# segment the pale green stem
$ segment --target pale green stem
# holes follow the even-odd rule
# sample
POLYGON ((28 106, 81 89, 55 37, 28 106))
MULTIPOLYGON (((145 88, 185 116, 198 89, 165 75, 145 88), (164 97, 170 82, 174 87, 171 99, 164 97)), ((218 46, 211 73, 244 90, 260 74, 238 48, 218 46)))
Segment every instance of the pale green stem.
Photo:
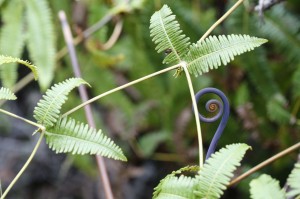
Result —
POLYGON ((181 65, 180 64, 176 64, 178 65, 171 66, 162 70, 156 72, 138 79, 123 85, 116 88, 110 90, 95 97, 75 107, 69 111, 63 114, 62 117, 66 117, 66 116, 71 114, 72 113, 85 106, 103 97, 128 87, 143 81, 153 77, 169 71, 177 68, 181 65))
POLYGON ((0 113, 1 112, 12 117, 19 119, 25 122, 37 127, 43 131, 45 130, 45 127, 39 124, 32 121, 31 121, 19 116, 12 113, 4 110, 2 109, 0 109, 0 113))
POLYGON ((234 4, 227 12, 212 25, 200 39, 199 42, 201 42, 207 37, 208 37, 209 34, 221 23, 237 8, 244 0, 240 0, 234 4))
POLYGON ((181 65, 184 70, 187 80, 189 88, 190 94, 191 94, 192 104, 194 109, 194 113, 196 122, 197 133, 198 137, 199 151, 199 165, 201 169, 203 166, 203 161, 204 163, 203 156, 203 145, 201 129, 200 120, 198 115, 199 111, 198 113, 197 103, 195 99, 195 95, 191 79, 189 72, 187 68, 187 63, 185 62, 181 62, 181 65))
POLYGON ((13 180, 6 189, 0 199, 4 199, 10 190, 14 185, 19 178, 24 172, 25 171, 32 160, 37 151, 37 150, 41 143, 43 137, 44 137, 45 132, 44 130, 41 134, 39 139, 30 156, 26 162, 18 173, 13 180))

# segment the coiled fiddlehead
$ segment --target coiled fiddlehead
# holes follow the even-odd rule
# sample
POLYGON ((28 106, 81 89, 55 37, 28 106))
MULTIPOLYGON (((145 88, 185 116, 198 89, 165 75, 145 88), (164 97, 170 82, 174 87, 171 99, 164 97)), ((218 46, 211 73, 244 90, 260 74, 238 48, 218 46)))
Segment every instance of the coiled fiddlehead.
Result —
POLYGON ((207 101, 206 106, 205 105, 207 111, 210 112, 214 112, 218 110, 218 113, 214 116, 210 118, 204 117, 202 114, 198 113, 200 120, 207 123, 211 123, 216 121, 222 116, 221 122, 220 123, 209 146, 209 148, 206 156, 206 160, 214 153, 217 143, 223 132, 228 120, 230 111, 229 107, 229 103, 227 98, 223 92, 215 88, 208 87, 203 89, 198 92, 195 96, 197 103, 203 95, 208 94, 216 94, 222 101, 222 102, 218 100, 214 99, 207 101))

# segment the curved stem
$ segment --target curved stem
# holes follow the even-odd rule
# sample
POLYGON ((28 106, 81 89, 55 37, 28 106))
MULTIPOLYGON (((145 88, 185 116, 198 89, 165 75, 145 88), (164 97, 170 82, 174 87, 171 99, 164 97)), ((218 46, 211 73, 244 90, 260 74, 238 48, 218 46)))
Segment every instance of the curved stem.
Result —
POLYGON ((32 121, 31 121, 19 116, 12 113, 4 110, 2 109, 0 109, 0 113, 1 112, 12 117, 19 119, 23 121, 39 128, 43 131, 45 130, 45 127, 39 124, 32 121))
POLYGON ((118 87, 110 90, 95 97, 75 107, 69 111, 63 114, 62 117, 66 117, 66 116, 71 114, 72 113, 85 106, 103 97, 125 88, 131 86, 140 82, 158 75, 169 71, 175 69, 176 69, 182 64, 176 64, 178 65, 171 66, 162 70, 156 72, 138 79, 130 82, 128 83, 118 87))
POLYGON ((230 182, 229 187, 239 182, 243 179, 247 177, 253 173, 269 164, 278 159, 290 153, 299 148, 300 148, 300 142, 297 143, 281 152, 275 155, 259 164, 243 174, 239 176, 230 182))
POLYGON ((102 50, 107 50, 109 49, 115 44, 119 37, 122 31, 123 25, 123 20, 119 20, 116 25, 111 36, 106 43, 102 45, 102 50))
POLYGON ((240 0, 234 4, 223 16, 212 25, 200 39, 199 42, 202 42, 216 27, 221 23, 236 9, 244 0, 240 0))
POLYGON ((31 154, 26 162, 18 173, 13 180, 6 189, 0 199, 4 199, 5 197, 16 182, 19 178, 24 172, 25 171, 32 160, 37 151, 37 150, 41 143, 43 137, 44 137, 45 132, 44 130, 41 134, 39 139, 31 154))
POLYGON ((195 95, 191 79, 189 73, 188 68, 187 70, 187 65, 185 62, 181 62, 181 66, 182 66, 186 75, 187 80, 191 96, 192 102, 194 108, 194 112, 196 123, 198 139, 199 149, 199 165, 201 169, 203 166, 203 145, 201 129, 200 121, 198 115, 199 112, 197 107, 197 103, 195 97, 195 95))

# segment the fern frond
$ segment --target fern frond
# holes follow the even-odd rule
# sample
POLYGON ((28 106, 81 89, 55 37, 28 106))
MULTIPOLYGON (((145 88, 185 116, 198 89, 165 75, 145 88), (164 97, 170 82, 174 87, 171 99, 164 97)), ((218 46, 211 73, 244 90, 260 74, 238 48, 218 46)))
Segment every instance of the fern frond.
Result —
POLYGON ((186 57, 184 59, 188 64, 188 68, 190 72, 196 76, 200 75, 209 71, 209 70, 216 69, 223 64, 225 65, 234 59, 234 56, 239 55, 247 51, 253 50, 256 46, 257 47, 268 41, 267 40, 246 35, 232 35, 224 36, 226 35, 221 35, 217 37, 215 36, 211 36, 205 39, 203 42, 191 45, 190 50, 186 57))
POLYGON ((96 129, 90 127, 86 124, 80 123, 71 118, 65 118, 59 120, 56 125, 46 131, 45 135, 46 137, 46 141, 50 148, 59 153, 65 153, 70 152, 73 154, 95 154, 118 160, 126 161, 127 160, 122 151, 113 141, 102 133, 101 130, 97 131, 96 129))
POLYGON ((46 94, 42 96, 44 97, 37 103, 37 105, 34 110, 34 117, 38 122, 46 127, 50 127, 54 125, 59 117, 61 107, 66 100, 67 98, 68 93, 74 88, 79 86, 82 84, 89 84, 80 78, 70 78, 58 84, 56 84, 46 91, 46 94))
POLYGON ((171 9, 165 4, 161 9, 153 14, 150 20, 150 35, 152 38, 153 42, 157 45, 155 49, 156 49, 158 53, 165 51, 168 55, 164 58, 163 63, 169 64, 170 63, 178 63, 182 60, 183 56, 187 53, 189 44, 189 38, 184 35, 180 29, 179 23, 175 19, 175 15, 173 15, 171 9))
POLYGON ((173 172, 160 181, 159 185, 153 190, 155 190, 153 194, 153 199, 190 199, 194 198, 194 193, 193 193, 195 185, 196 185, 196 179, 191 177, 185 176, 184 177, 183 172, 195 172, 195 173, 199 171, 199 167, 195 166, 189 166, 187 167, 181 168, 180 170, 176 171, 173 172), (175 176, 177 175, 181 175, 179 177, 175 176))
POLYGON ((18 63, 26 66, 33 72, 35 80, 36 79, 38 78, 38 70, 36 66, 27 61, 21 60, 21 59, 8 56, 0 55, 0 65, 10 63, 18 63))
POLYGON ((287 182, 288 186, 292 189, 287 192, 287 196, 292 198, 295 197, 300 196, 300 163, 296 163, 294 168, 288 178, 287 182))
POLYGON ((0 100, 16 100, 17 98, 14 93, 7 88, 1 87, 0 90, 0 100))
POLYGON ((203 198, 216 199, 220 197, 223 193, 230 181, 233 175, 233 172, 240 163, 246 151, 246 150, 250 149, 250 146, 243 144, 231 144, 222 149, 211 156, 200 170, 199 174, 195 177, 198 181, 196 188, 195 195, 199 198, 203 198))
POLYGON ((279 185, 279 181, 278 181, 274 179, 271 176, 264 174, 259 177, 260 178, 255 179, 250 182, 250 188, 251 198, 254 199, 285 199, 285 192, 282 190, 281 189, 279 185))
POLYGON ((39 66, 39 73, 43 78, 39 78, 39 84, 42 89, 45 90, 48 88, 53 78, 55 63, 55 43, 53 25, 51 19, 51 15, 49 6, 46 0, 28 0, 24 1, 26 5, 28 29, 28 38, 27 42, 30 55, 35 64, 39 66))
POLYGON ((286 107, 284 107, 287 103, 283 96, 281 94, 277 93, 267 102, 267 110, 268 116, 271 120, 280 124, 285 124, 289 123, 292 115, 286 110, 286 107))
MULTIPOLYGON (((25 36, 24 35, 24 21, 23 19, 24 5, 23 1, 19 0, 11 0, 7 2, 7 6, 3 8, 3 12, 1 12, 2 21, 0 37, 0 54, 10 55, 14 57, 20 57, 22 53, 22 48, 23 50, 25 36)), ((1 77, 2 85, 8 88, 12 88, 16 82, 17 78, 17 63, 13 62, 8 64, 6 67, 1 67, 0 74, 1 72, 1 77)))

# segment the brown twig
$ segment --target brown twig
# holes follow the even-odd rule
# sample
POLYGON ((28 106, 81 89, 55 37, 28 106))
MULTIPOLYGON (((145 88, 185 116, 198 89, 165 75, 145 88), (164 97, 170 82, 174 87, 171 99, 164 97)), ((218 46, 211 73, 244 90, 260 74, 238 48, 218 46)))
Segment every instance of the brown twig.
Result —
MULTIPOLYGON (((74 73, 76 77, 81 77, 81 73, 75 50, 72 36, 70 28, 66 19, 66 14, 62 11, 59 12, 59 16, 62 26, 63 32, 68 49, 70 56, 74 73)), ((98 168, 101 175, 101 178, 103 183, 105 194, 107 199, 113 199, 113 196, 111 188, 109 179, 107 173, 106 167, 104 161, 104 159, 100 156, 96 155, 96 159, 98 164, 98 168)), ((95 123, 92 114, 91 108, 89 104, 84 107, 87 120, 89 125, 95 128, 95 123)), ((80 96, 83 102, 87 101, 88 97, 87 92, 85 86, 81 85, 79 89, 80 96)))

